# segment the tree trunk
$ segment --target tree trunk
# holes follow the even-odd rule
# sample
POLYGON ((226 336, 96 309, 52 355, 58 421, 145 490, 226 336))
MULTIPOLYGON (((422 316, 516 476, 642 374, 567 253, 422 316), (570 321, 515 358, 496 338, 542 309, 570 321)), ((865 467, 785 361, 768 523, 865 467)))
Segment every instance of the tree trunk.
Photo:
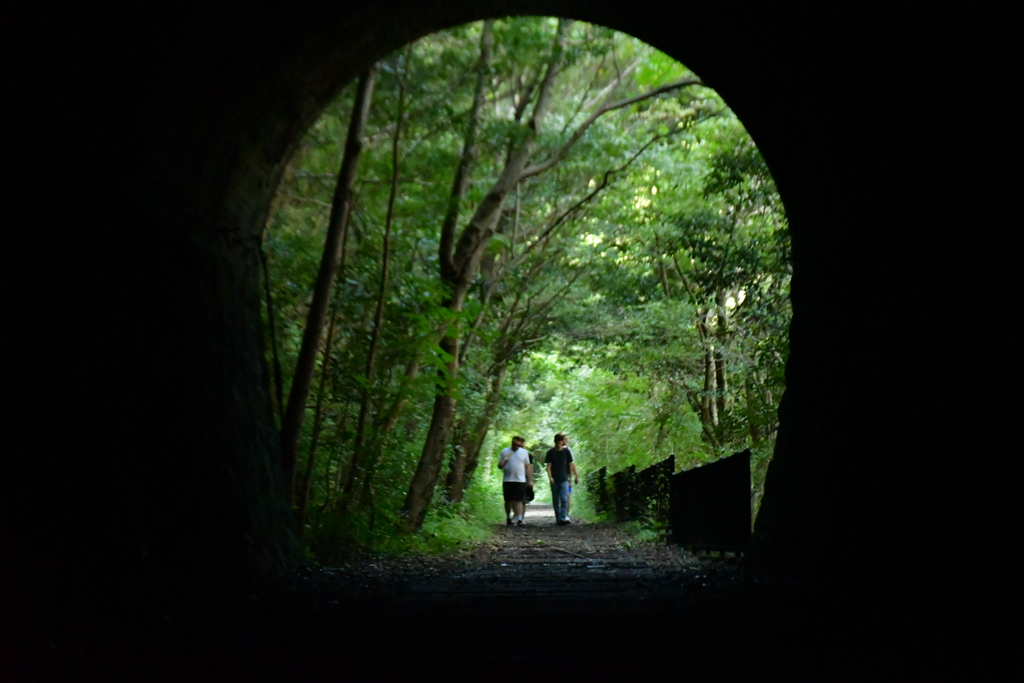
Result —
MULTIPOLYGON (((538 131, 550 108, 554 95, 555 80, 561 66, 565 36, 569 22, 560 20, 540 91, 529 122, 525 128, 523 138, 498 177, 475 210, 473 215, 455 243, 455 228, 458 212, 468 181, 469 162, 476 157, 476 133, 479 115, 478 100, 482 101, 483 84, 485 75, 483 51, 478 74, 478 90, 469 119, 462 161, 458 170, 442 232, 439 247, 442 281, 451 288, 451 297, 444 305, 454 313, 461 310, 481 257, 495 230, 505 199, 522 177, 527 164, 536 149, 538 131)), ((421 526, 435 488, 456 405, 451 386, 457 378, 459 366, 459 340, 455 331, 449 326, 441 343, 442 350, 451 355, 442 376, 443 389, 437 395, 428 436, 402 511, 406 531, 417 531, 421 526)))
POLYGON ((417 355, 408 364, 394 400, 388 410, 377 431, 381 440, 387 437, 397 424, 401 416, 409 396, 407 389, 409 385, 418 375, 420 367, 419 355, 417 355))
MULTIPOLYGON (((373 327, 364 374, 365 381, 358 419, 350 474, 343 495, 350 509, 358 503, 356 484, 361 479, 368 481, 363 463, 367 460, 363 456, 365 429, 374 377, 375 356, 380 336, 389 275, 390 244, 393 224, 394 208, 398 188, 400 163, 399 148, 403 122, 406 88, 404 80, 399 78, 399 96, 394 133, 392 139, 392 176, 385 222, 380 278, 373 327)), ((405 64, 408 66, 408 51, 405 64)))
POLYGON ((720 287, 716 293, 716 304, 717 314, 716 335, 718 342, 715 353, 716 393, 717 414, 720 418, 724 416, 727 405, 727 371, 726 360, 723 354, 726 340, 729 335, 729 327, 728 310, 726 305, 727 295, 726 291, 720 287))
POLYGON ((508 372, 508 362, 501 364, 491 382, 485 402, 483 412, 472 430, 468 432, 461 445, 460 453, 449 475, 447 483, 447 496, 450 502, 457 503, 461 501, 465 491, 471 481, 479 460, 479 455, 495 412, 500 404, 501 391, 508 372))
POLYGON ((726 360, 722 353, 721 347, 717 347, 714 353, 715 373, 716 383, 715 392, 717 408, 717 417, 723 417, 725 413, 727 405, 727 400, 726 393, 728 388, 727 381, 727 371, 726 360))
POLYGON ((497 287, 498 281, 493 279, 487 286, 481 301, 481 308, 476 318, 468 331, 465 342, 462 346, 460 352, 460 363, 465 361, 469 349, 475 339, 475 334, 482 324, 486 316, 489 303, 497 287))
MULTIPOLYGON (((324 351, 324 358, 321 369, 321 380, 319 386, 308 460, 301 491, 301 496, 299 506, 299 514, 300 524, 304 525, 308 520, 307 516, 312 473, 322 428, 322 408, 326 385, 325 379, 328 375, 330 363, 334 352, 333 344, 334 336, 334 331, 337 325, 339 303, 337 290, 335 288, 335 299, 324 351)), ((338 274, 343 279, 345 275, 348 251, 349 230, 344 230, 338 274)), ((330 499, 332 490, 328 464, 328 468, 325 490, 325 501, 322 510, 330 499)), ((347 406, 338 430, 343 433, 345 423, 347 419, 347 406)))
POLYGON ((754 392, 752 386, 751 372, 748 372, 745 381, 745 389, 746 409, 749 433, 753 447, 760 447, 761 437, 760 426, 757 421, 756 406, 754 402, 754 392))
POLYGON ((453 182, 441 231, 439 248, 441 276, 443 280, 455 279, 456 275, 452 255, 462 202, 471 180, 470 173, 478 154, 477 137, 480 113, 484 101, 486 80, 490 68, 493 44, 493 20, 484 21, 481 37, 481 54, 476 66, 477 74, 473 101, 467 119, 463 149, 453 182))
POLYGON ((326 339, 314 414, 314 420, 307 461, 298 495, 299 504, 298 515, 300 526, 304 526, 307 520, 307 514, 312 474, 315 462, 315 457, 322 428, 323 406, 327 378, 329 374, 333 338, 337 320, 337 312, 338 302, 335 300, 326 339))
POLYGON ((671 293, 667 277, 666 268, 663 260, 659 256, 659 274, 664 296, 666 300, 671 299, 671 293))
MULTIPOLYGON (((406 531, 416 531, 421 528, 430 502, 433 496, 442 463, 444 449, 448 443, 450 430, 456 403, 454 395, 447 387, 439 391, 435 399, 431 423, 419 462, 408 492, 403 509, 404 526, 406 531)), ((447 335, 441 342, 440 347, 451 359, 447 365, 448 381, 454 382, 458 372, 457 354, 458 340, 447 335)))
POLYGON ((704 422, 712 426, 718 426, 717 404, 715 400, 716 383, 715 368, 712 346, 706 345, 704 355, 704 388, 702 400, 702 418, 704 422))
POLYGON ((315 362, 325 321, 328 301, 340 259, 341 246, 348 226, 348 211, 357 164, 362 146, 362 132, 369 110, 376 67, 372 67, 360 76, 343 158, 333 199, 323 254, 315 284, 288 402, 281 430, 282 465, 285 476, 286 491, 292 492, 295 473, 296 459, 315 362))
MULTIPOLYGON (((461 501, 461 489, 466 467, 467 452, 470 442, 469 433, 467 429, 454 446, 454 453, 445 486, 447 500, 453 504, 461 501)), ((458 426, 454 432, 459 433, 458 426)))
POLYGON ((498 372, 491 386, 485 410, 484 418, 477 426, 473 440, 467 449, 467 457, 461 490, 458 497, 460 501, 473 476, 478 465, 482 446, 501 401, 501 392, 508 373, 508 362, 506 361, 499 366, 498 372))
MULTIPOLYGON (((477 140, 480 112, 484 102, 485 87, 491 61, 493 44, 493 21, 484 21, 481 39, 481 52, 478 62, 473 102, 467 120, 463 149, 453 182, 446 213, 442 226, 439 248, 441 278, 446 284, 459 281, 461 275, 453 259, 456 232, 462 201, 469 186, 471 169, 478 155, 477 140)), ((417 469, 410 486, 403 509, 406 530, 413 531, 420 529, 435 487, 444 447, 447 443, 456 401, 449 390, 440 390, 435 397, 431 423, 417 469)), ((440 343, 442 350, 450 354, 446 373, 441 373, 443 383, 454 382, 458 372, 458 340, 449 335, 447 328, 440 343)), ((448 305, 453 310, 461 310, 461 298, 456 295, 448 305)))
POLYGON ((452 487, 456 481, 461 482, 465 471, 467 446, 470 440, 470 432, 463 418, 458 418, 452 428, 452 454, 445 486, 446 497, 450 503, 458 502, 452 498, 452 487))
MULTIPOLYGON (((339 452, 334 479, 331 477, 330 468, 330 463, 328 462, 325 473, 325 486, 326 492, 324 500, 319 509, 321 515, 331 502, 334 491, 340 487, 343 473, 343 454, 339 452)), ((340 447, 343 441, 342 436, 346 428, 349 415, 349 403, 345 402, 342 409, 341 418, 336 428, 334 443, 335 447, 340 447)))

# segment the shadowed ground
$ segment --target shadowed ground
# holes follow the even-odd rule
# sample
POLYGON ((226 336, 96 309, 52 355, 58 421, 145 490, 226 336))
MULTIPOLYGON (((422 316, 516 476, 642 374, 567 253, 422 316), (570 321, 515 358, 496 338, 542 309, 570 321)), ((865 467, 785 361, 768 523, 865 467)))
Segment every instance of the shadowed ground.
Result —
POLYGON ((396 558, 365 557, 342 566, 300 569, 281 593, 256 598, 243 610, 180 611, 110 627, 108 636, 99 628, 86 643, 47 645, 46 665, 33 665, 27 680, 65 679, 66 672, 77 680, 208 680, 212 681, 447 680, 492 677, 506 670, 513 656, 516 680, 563 671, 598 682, 643 676, 657 680, 962 680, 969 646, 921 626, 915 614, 881 616, 844 598, 844 588, 816 586, 751 571, 736 559, 698 557, 664 543, 639 543, 616 523, 555 525, 550 504, 529 505, 526 527, 495 526, 494 537, 445 556, 396 558))
POLYGON ((550 505, 530 505, 525 528, 496 525, 494 538, 446 556, 390 559, 370 556, 343 566, 298 571, 284 593, 255 603, 246 614, 190 615, 143 648, 139 666, 167 680, 446 680, 491 677, 508 668, 510 652, 519 653, 515 680, 562 671, 600 681, 643 675, 658 680, 759 680, 900 680, 924 676, 931 680, 958 680, 958 674, 946 665, 961 654, 902 622, 879 618, 842 601, 842 591, 825 591, 795 581, 752 572, 735 559, 700 558, 661 543, 638 543, 618 525, 577 523, 556 527, 550 505))
POLYGON ((703 560, 664 544, 638 543, 617 524, 576 522, 565 527, 556 526, 551 504, 528 505, 525 527, 497 525, 493 540, 471 545, 459 554, 447 557, 389 560, 368 560, 341 568, 330 568, 302 577, 320 590, 335 594, 342 587, 349 603, 374 602, 378 610, 396 613, 420 612, 440 607, 449 612, 514 612, 527 616, 553 602, 575 612, 644 611, 669 609, 680 601, 736 582, 740 573, 736 560, 703 560))

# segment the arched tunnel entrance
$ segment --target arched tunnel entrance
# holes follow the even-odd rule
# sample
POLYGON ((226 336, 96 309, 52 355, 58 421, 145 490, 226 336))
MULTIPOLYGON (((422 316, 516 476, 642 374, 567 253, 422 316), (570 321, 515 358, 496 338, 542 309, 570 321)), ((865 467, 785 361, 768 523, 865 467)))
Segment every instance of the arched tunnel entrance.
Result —
MULTIPOLYGON (((787 205, 794 247, 793 322, 779 440, 757 526, 754 555, 762 567, 813 576, 816 589, 842 587, 850 602, 826 602, 855 622, 865 615, 849 611, 859 597, 919 626, 935 579, 928 557, 945 519, 941 487, 919 485, 921 448, 952 458, 923 360, 904 361, 893 380, 894 350, 928 342, 933 330, 921 315, 903 319, 877 301, 916 284, 926 270, 911 243, 925 233, 885 193, 894 171, 876 168, 889 137, 850 106, 850 93, 873 82, 851 50, 868 18, 808 36, 794 15, 757 8, 740 17, 715 4, 649 10, 576 1, 408 2, 393 0, 358 8, 337 3, 279 4, 265 14, 184 7, 155 18, 137 18, 112 44, 135 56, 130 65, 103 52, 78 88, 91 84, 96 109, 85 116, 97 140, 115 140, 101 149, 92 168, 107 181, 87 180, 73 192, 95 211, 96 231, 70 238, 69 253, 90 254, 89 264, 68 258, 82 301, 73 306, 73 322, 91 333, 83 343, 88 360, 64 375, 89 390, 59 436, 88 434, 87 457, 66 459, 66 441, 49 436, 46 453, 61 454, 48 481, 57 500, 13 539, 23 547, 14 589, 33 599, 21 613, 33 634, 50 634, 50 617, 75 603, 87 617, 146 620, 185 603, 238 600, 275 581, 299 558, 283 497, 260 338, 258 238, 290 150, 328 101, 367 65, 416 38, 457 24, 514 13, 573 17, 629 33, 684 62, 721 93, 744 122, 767 160, 787 205), (879 391, 896 383, 912 393, 895 410, 879 391), (851 466, 868 453, 876 467, 851 466), (115 179, 122 204, 110 204, 115 179), (880 552, 892 553, 883 565, 874 560, 880 552), (86 558, 73 572, 71 558, 86 558)), ((63 632, 61 643, 75 641, 74 629, 63 632)))
MULTIPOLYGON (((263 239, 263 314, 274 418, 281 434, 282 461, 305 541, 321 563, 348 548, 396 540, 388 530, 401 526, 415 536, 438 529, 440 546, 502 506, 491 457, 518 431, 537 458, 530 474, 546 480, 542 461, 556 432, 570 431, 582 479, 576 491, 577 509, 611 508, 604 491, 630 465, 645 483, 629 494, 621 476, 616 501, 667 493, 667 481, 647 482, 646 468, 669 458, 683 470, 753 447, 746 529, 773 449, 787 344, 790 266, 785 211, 767 166, 729 105, 683 65, 628 35, 576 21, 531 17, 478 22, 427 36, 384 58, 332 101, 303 137, 277 191, 263 239), (340 142, 360 129, 361 146, 340 142)), ((650 506, 630 503, 628 517, 650 506)), ((657 505, 667 522, 667 498, 657 505)))
MULTIPOLYGON (((286 20, 297 22, 289 32, 267 25, 266 43, 276 46, 250 59, 241 47, 216 75, 200 52, 187 52, 172 69, 191 68, 192 84, 182 90, 152 93, 152 147, 145 160, 160 181, 149 188, 144 200, 169 224, 165 254, 181 251, 167 267, 189 280, 173 290, 183 318, 176 326, 194 349, 167 379, 173 394, 205 397, 175 403, 175 414, 188 405, 187 424, 209 424, 218 445, 196 429, 188 468, 225 467, 220 476, 206 470, 201 482, 256 477, 256 489, 272 491, 276 485, 269 476, 276 448, 267 429, 268 407, 256 319, 259 270, 254 247, 291 148, 329 100, 365 66, 407 42, 439 28, 486 16, 484 6, 452 5, 440 10, 422 7, 398 20, 388 8, 368 9, 356 21, 332 10, 314 22, 297 13, 286 20), (213 382, 238 387, 224 394, 213 382), (202 92, 195 100, 170 100, 202 92)), ((844 563, 857 539, 878 538, 886 529, 869 530, 872 516, 834 491, 853 482, 842 455, 824 455, 852 445, 860 427, 857 387, 863 387, 873 343, 852 355, 826 341, 849 337, 866 302, 841 265, 848 253, 862 253, 849 239, 866 239, 865 229, 843 201, 823 170, 836 167, 835 137, 819 113, 840 95, 821 86, 803 93, 773 88, 776 70, 805 74, 801 56, 780 48, 772 52, 776 62, 756 57, 757 46, 775 45, 768 25, 785 34, 779 18, 764 16, 745 25, 751 40, 725 50, 674 27, 613 10, 567 6, 547 10, 627 31, 686 63, 719 91, 746 124, 773 171, 790 213, 794 245, 794 315, 788 392, 783 407, 779 452, 769 475, 757 544, 765 558, 815 564, 844 563)), ((244 526, 271 513, 249 510, 244 526)), ((272 532, 270 525, 252 531, 260 537, 272 532)), ((530 11, 502 5, 500 13, 530 11)), ((269 548, 286 542, 265 540, 269 548)))

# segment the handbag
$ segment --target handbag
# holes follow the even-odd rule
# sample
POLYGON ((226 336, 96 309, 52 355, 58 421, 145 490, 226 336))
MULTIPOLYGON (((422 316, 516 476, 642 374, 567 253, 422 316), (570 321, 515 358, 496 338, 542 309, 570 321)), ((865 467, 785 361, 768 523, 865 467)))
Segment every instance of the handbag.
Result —
POLYGON ((524 497, 524 502, 529 503, 533 501, 535 496, 534 494, 534 490, 533 486, 527 485, 524 497))

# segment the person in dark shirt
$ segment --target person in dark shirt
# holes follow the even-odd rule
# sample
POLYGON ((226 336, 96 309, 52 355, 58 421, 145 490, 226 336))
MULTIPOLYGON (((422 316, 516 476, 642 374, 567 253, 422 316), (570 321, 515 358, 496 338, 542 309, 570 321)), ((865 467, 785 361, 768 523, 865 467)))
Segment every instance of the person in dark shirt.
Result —
POLYGON ((563 433, 557 433, 554 438, 555 446, 547 452, 545 460, 546 469, 552 488, 552 495, 557 525, 569 524, 568 513, 568 501, 570 476, 574 478, 575 484, 579 483, 578 472, 568 445, 567 435, 563 433))

